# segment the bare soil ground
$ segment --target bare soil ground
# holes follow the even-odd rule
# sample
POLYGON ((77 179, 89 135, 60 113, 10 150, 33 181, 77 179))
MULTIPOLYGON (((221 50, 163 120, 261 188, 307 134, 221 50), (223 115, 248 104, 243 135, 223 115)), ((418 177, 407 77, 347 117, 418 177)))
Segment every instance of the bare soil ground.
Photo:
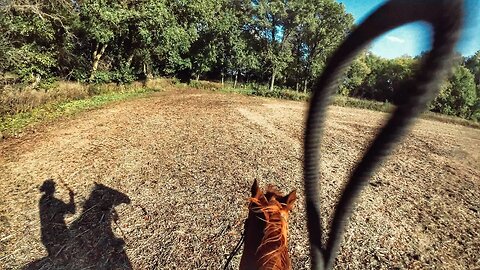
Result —
MULTIPOLYGON (((0 269, 17 269, 48 255, 41 238, 39 203, 42 194, 38 189, 47 178, 56 181, 56 197, 68 202, 68 186, 75 192, 76 214, 65 217, 68 225, 81 221, 82 206, 97 182, 126 194, 132 203, 117 205, 118 221, 106 218, 115 236, 125 241, 124 252, 134 269, 221 269, 228 255, 239 239, 247 213, 247 200, 253 179, 258 179, 262 185, 276 184, 284 193, 297 188, 299 200, 291 216, 289 246, 294 269, 307 269, 309 261, 302 190, 302 136, 306 103, 213 93, 191 89, 162 92, 149 97, 111 105, 101 109, 82 113, 76 117, 38 128, 20 138, 0 142, 0 269)), ((480 130, 421 119, 375 175, 357 203, 336 262, 336 269, 478 269, 480 263, 480 130)), ((371 139, 386 118, 387 114, 350 108, 330 107, 322 153, 322 203, 328 220, 343 183, 371 139)), ((102 237, 85 231, 86 241, 94 242, 102 237)), ((241 253, 234 258, 233 267, 237 269, 241 253)), ((68 243, 56 255, 68 252, 68 243)))

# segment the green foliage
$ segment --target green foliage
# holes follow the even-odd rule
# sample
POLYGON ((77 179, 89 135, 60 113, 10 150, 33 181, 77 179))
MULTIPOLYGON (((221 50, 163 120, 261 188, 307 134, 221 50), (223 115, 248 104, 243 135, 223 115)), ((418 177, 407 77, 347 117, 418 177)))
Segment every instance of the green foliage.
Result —
POLYGON ((385 102, 381 102, 370 100, 347 97, 339 95, 335 96, 332 102, 333 105, 344 107, 350 107, 364 109, 379 111, 384 112, 391 112, 393 107, 391 103, 385 102))
MULTIPOLYGON (((367 55, 358 57, 347 70, 345 77, 339 89, 339 93, 342 95, 393 103, 401 102, 401 98, 405 93, 400 91, 408 91, 408 81, 415 73, 420 63, 421 58, 414 59, 410 57, 402 57, 394 59, 384 59, 374 55, 368 54, 367 55)), ((462 60, 461 56, 457 56, 454 72, 442 86, 439 95, 430 105, 431 110, 445 114, 462 117, 468 119, 478 120, 480 116, 480 110, 479 87, 474 84, 476 83, 474 75, 480 65, 477 61, 478 52, 477 56, 473 56, 465 60, 465 66, 462 66, 462 60)))
POLYGON ((126 1, 88 0, 80 2, 80 19, 82 23, 82 28, 87 38, 88 38, 95 43, 106 44, 112 41, 115 37, 124 33, 128 29, 125 24, 132 15, 128 8, 126 1))
POLYGON ((38 85, 42 79, 54 77, 56 73, 60 73, 59 60, 63 60, 61 53, 66 45, 66 41, 70 36, 67 25, 63 23, 64 19, 69 18, 67 14, 71 6, 61 1, 52 1, 45 2, 36 2, 29 5, 25 3, 16 3, 22 1, 10 1, 0 7, 0 31, 3 35, 0 39, 0 55, 2 62, 0 65, 0 72, 8 71, 18 75, 23 82, 29 82, 38 85))
POLYGON ((224 90, 230 92, 235 92, 253 96, 258 96, 272 98, 300 101, 307 101, 310 97, 310 93, 303 93, 284 88, 275 87, 274 90, 270 90, 266 85, 254 84, 247 84, 240 88, 233 88, 229 87, 224 90))
POLYGON ((319 76, 331 54, 350 30, 353 24, 353 17, 346 13, 344 6, 332 0, 317 0, 313 1, 299 1, 295 3, 296 14, 294 32, 292 33, 293 53, 294 60, 289 72, 294 76, 290 80, 303 85, 305 91, 314 79, 319 76))
POLYGON ((473 55, 465 60, 465 67, 473 74, 475 79, 475 85, 476 83, 477 87, 480 87, 480 50, 473 55))
MULTIPOLYGON (((199 78, 224 82, 228 80, 233 81, 233 87, 246 82, 270 87, 253 86, 249 91, 264 96, 298 98, 297 92, 307 93, 324 68, 331 54, 353 27, 353 17, 347 13, 343 5, 334 0, 294 0, 290 1, 272 0, 239 1, 188 0, 92 0, 76 1, 54 0, 43 1, 33 0, 8 0, 0 5, 0 82, 22 82, 24 86, 35 89, 51 87, 52 81, 59 79, 98 84, 108 83, 127 84, 137 80, 148 80, 156 76, 176 77, 183 82, 199 78), (286 88, 298 90, 295 92, 283 92, 286 88)), ((420 60, 404 57, 393 59, 385 59, 363 52, 347 70, 338 91, 341 95, 396 104, 401 101, 404 81, 413 75, 420 60)), ((473 119, 480 119, 480 51, 465 59, 459 55, 455 56, 454 64, 464 66, 465 70, 457 71, 443 87, 440 96, 432 105, 433 110, 473 119), (473 88, 468 74, 473 74, 473 88)))
POLYGON ((132 82, 136 80, 138 78, 134 75, 132 67, 122 66, 118 69, 113 71, 111 75, 111 81, 116 83, 119 84, 127 84, 132 82))
POLYGON ((54 52, 47 49, 36 46, 36 44, 26 44, 18 48, 12 48, 8 51, 5 54, 7 61, 11 63, 10 67, 20 78, 23 82, 32 82, 35 80, 35 76, 48 77, 52 75, 52 69, 57 65, 54 52))
POLYGON ((364 82, 367 77, 372 71, 369 66, 366 62, 365 57, 367 57, 363 54, 354 60, 347 70, 342 83, 339 88, 339 94, 344 96, 348 96, 352 94, 354 90, 360 87, 364 82))
POLYGON ((103 84, 108 83, 112 81, 113 75, 111 72, 107 71, 98 71, 93 74, 93 76, 88 80, 92 83, 99 84, 103 84))
POLYGON ((434 101, 430 105, 433 111, 442 113, 444 114, 458 116, 464 118, 470 118, 477 113, 475 106, 478 102, 475 84, 474 77, 465 67, 459 66, 455 68, 449 80, 442 86, 440 92, 434 101))
MULTIPOLYGON (((370 71, 366 77, 363 77, 363 83, 362 83, 350 92, 352 96, 380 101, 385 101, 395 103, 399 101, 399 97, 405 93, 398 92, 403 89, 403 84, 406 80, 411 78, 416 67, 416 61, 410 57, 403 57, 389 60, 378 57, 374 55, 367 55, 364 62, 369 67, 370 71)), ((362 74, 360 77, 364 76, 366 74, 362 74)), ((364 71, 368 71, 365 68, 364 71)))
POLYGON ((465 66, 474 76, 475 83, 476 85, 476 95, 477 97, 475 102, 471 109, 471 114, 470 118, 476 121, 480 121, 480 50, 473 55, 465 60, 465 66))

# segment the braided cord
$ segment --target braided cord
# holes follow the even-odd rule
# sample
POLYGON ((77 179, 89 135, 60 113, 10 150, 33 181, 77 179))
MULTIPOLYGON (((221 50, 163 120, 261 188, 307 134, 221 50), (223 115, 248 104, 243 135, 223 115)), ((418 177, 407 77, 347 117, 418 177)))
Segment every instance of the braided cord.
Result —
POLYGON ((349 35, 332 57, 324 72, 314 87, 306 124, 304 147, 304 180, 306 201, 307 223, 311 252, 311 269, 331 269, 343 235, 345 224, 351 214, 351 208, 376 168, 392 150, 406 132, 416 117, 426 108, 429 101, 437 94, 440 83, 446 76, 451 65, 454 47, 458 39, 459 33, 463 20, 463 0, 435 0, 415 1, 391 0, 377 10, 349 35), (404 85, 405 98, 397 107, 384 127, 376 137, 364 156, 351 175, 337 205, 331 225, 326 247, 322 245, 323 230, 320 217, 319 188, 319 176, 320 145, 322 138, 325 114, 330 97, 336 88, 338 79, 346 66, 350 63, 354 56, 376 37, 390 30, 405 24, 417 21, 425 21, 433 27, 434 33, 433 47, 424 60, 414 79, 409 83, 404 85))

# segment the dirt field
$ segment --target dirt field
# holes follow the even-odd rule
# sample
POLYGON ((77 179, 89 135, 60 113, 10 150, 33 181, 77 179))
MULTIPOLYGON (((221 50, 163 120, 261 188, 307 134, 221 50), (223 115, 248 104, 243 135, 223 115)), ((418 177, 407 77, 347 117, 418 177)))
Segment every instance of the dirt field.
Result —
MULTIPOLYGON (((302 133, 306 104, 302 103, 189 90, 162 92, 150 97, 111 105, 105 108, 83 113, 71 119, 40 127, 20 138, 0 142, 0 269, 31 268, 53 268, 56 259, 65 268, 87 269, 96 260, 107 260, 93 268, 127 268, 131 265, 135 269, 220 269, 240 237, 247 211, 247 199, 252 181, 257 178, 262 185, 274 183, 285 193, 296 188, 299 198, 291 217, 289 246, 294 269, 307 269, 309 262, 302 191, 302 133), (55 196, 65 203, 45 204, 39 189, 47 178, 57 183, 55 196), (75 239, 62 239, 62 218, 64 214, 75 239), (67 187, 74 191, 76 213, 66 208, 69 198, 67 187), (45 217, 52 209, 60 211, 60 222, 45 217), (98 210, 98 224, 88 224, 87 216, 98 210), (116 205, 116 212, 103 212, 109 205, 94 208, 95 203, 116 205), (108 261, 107 254, 117 254, 118 259, 108 261), (41 228, 52 235, 41 238, 41 228), (41 222, 39 206, 43 217, 41 222)), ((480 263, 480 130, 421 119, 406 139, 375 175, 359 201, 349 224, 336 264, 337 269, 478 269, 480 263)), ((348 174, 385 118, 386 114, 358 109, 330 107, 323 147, 322 184, 323 208, 330 214, 336 198, 348 174)), ((233 267, 237 269, 241 253, 234 258, 233 267)))

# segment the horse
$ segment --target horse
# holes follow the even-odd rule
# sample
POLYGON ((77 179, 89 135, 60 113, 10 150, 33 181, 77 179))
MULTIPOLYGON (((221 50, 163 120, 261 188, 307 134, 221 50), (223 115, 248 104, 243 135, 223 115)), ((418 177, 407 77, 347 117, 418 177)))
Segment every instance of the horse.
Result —
POLYGON ((114 207, 124 204, 130 204, 130 199, 126 194, 101 184, 96 183, 89 197, 84 203, 82 213, 79 218, 74 221, 70 227, 71 234, 75 242, 77 256, 75 263, 80 263, 86 267, 97 269, 133 269, 124 249, 125 241, 121 238, 117 238, 112 229, 112 224, 118 220, 118 215, 114 207))
POLYGON ((293 205, 296 199, 296 191, 292 191, 288 195, 284 196, 273 186, 267 186, 265 193, 260 189, 255 179, 251 189, 251 196, 248 207, 249 211, 248 217, 245 222, 244 233, 245 240, 243 252, 240 263, 240 270, 252 269, 267 270, 278 270, 291 269, 291 262, 288 251, 288 222, 289 212, 293 209, 293 205))
POLYGON ((129 197, 125 194, 101 184, 96 183, 87 200, 85 201, 81 215, 68 227, 63 219, 66 212, 74 212, 73 192, 69 203, 67 204, 53 197, 54 191, 54 182, 50 180, 45 182, 40 191, 45 193, 40 202, 41 211, 42 241, 48 252, 48 256, 28 264, 22 268, 26 270, 47 269, 116 269, 129 270, 133 268, 124 249, 125 243, 122 238, 117 238, 112 229, 112 222, 118 221, 118 215, 115 210, 116 206, 130 203, 129 197), (52 215, 56 218, 51 220, 52 215))

